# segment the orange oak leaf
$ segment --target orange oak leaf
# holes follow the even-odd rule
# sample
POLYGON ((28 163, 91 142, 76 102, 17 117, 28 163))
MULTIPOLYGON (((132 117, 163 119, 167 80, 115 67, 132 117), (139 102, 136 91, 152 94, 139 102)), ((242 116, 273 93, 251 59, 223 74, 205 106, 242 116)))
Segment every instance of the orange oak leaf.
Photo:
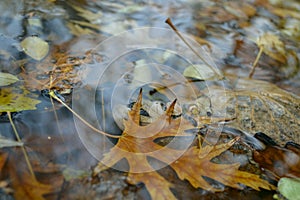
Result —
POLYGON ((268 190, 275 189, 275 187, 267 182, 268 181, 262 179, 257 175, 252 174, 244 171, 239 171, 240 163, 228 164, 218 164, 211 162, 211 159, 219 155, 225 151, 233 145, 239 138, 235 138, 227 143, 214 146, 206 146, 199 149, 195 147, 192 147, 185 152, 184 155, 170 165, 176 172, 180 179, 186 179, 196 188, 201 188, 206 190, 215 191, 220 191, 224 190, 215 188, 205 181, 203 176, 208 177, 217 181, 225 185, 238 189, 244 189, 239 183, 250 187, 256 190, 261 190, 258 188, 263 188, 268 190), (201 154, 205 155, 204 158, 201 154))
POLYGON ((175 100, 167 110, 165 115, 163 115, 154 122, 146 126, 140 126, 140 110, 142 102, 142 93, 140 92, 137 102, 129 113, 128 120, 124 120, 124 124, 125 128, 123 133, 114 147, 107 153, 104 156, 94 170, 94 175, 107 168, 112 167, 124 158, 127 160, 129 168, 128 170, 128 182, 132 184, 144 183, 152 199, 176 199, 170 189, 173 186, 166 179, 156 172, 157 168, 152 166, 149 158, 153 158, 173 168, 178 175, 180 179, 187 179, 193 187, 214 191, 219 191, 204 180, 202 176, 206 176, 216 180, 225 185, 240 189, 242 188, 238 183, 244 184, 257 190, 260 188, 269 189, 275 189, 268 182, 259 178, 259 176, 245 172, 239 171, 239 163, 233 164, 217 164, 210 161, 213 158, 217 156, 234 144, 237 139, 232 140, 228 143, 215 146, 209 146, 199 149, 195 147, 185 146, 185 148, 171 148, 167 145, 160 145, 154 142, 157 138, 172 137, 177 138, 183 136, 188 136, 193 140, 194 136, 184 131, 195 127, 190 122, 182 117, 172 119, 171 115, 176 102, 175 100))

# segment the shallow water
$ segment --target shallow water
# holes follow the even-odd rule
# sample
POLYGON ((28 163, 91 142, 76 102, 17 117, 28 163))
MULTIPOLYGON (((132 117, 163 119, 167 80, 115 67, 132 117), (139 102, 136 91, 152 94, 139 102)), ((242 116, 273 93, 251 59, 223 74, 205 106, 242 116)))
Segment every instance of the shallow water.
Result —
MULTIPOLYGON (((32 111, 23 111, 14 117, 14 123, 29 153, 30 159, 46 167, 50 163, 59 164, 71 168, 85 170, 88 174, 97 161, 90 153, 97 157, 97 148, 90 150, 90 142, 100 143, 91 136, 87 140, 85 132, 92 132, 84 126, 70 112, 56 101, 52 104, 49 98, 41 95, 43 89, 56 89, 66 100, 68 104, 73 103, 73 109, 93 125, 113 134, 121 133, 112 115, 113 104, 128 104, 136 99, 138 88, 152 82, 178 86, 162 93, 148 89, 144 97, 153 100, 172 101, 175 95, 182 104, 196 98, 202 92, 197 90, 190 91, 193 86, 186 87, 181 80, 183 71, 190 63, 203 64, 203 62, 189 50, 164 21, 170 17, 177 29, 188 37, 201 43, 206 50, 198 50, 209 52, 211 57, 205 54, 204 58, 216 64, 224 74, 247 77, 259 50, 254 40, 265 31, 278 32, 285 44, 287 61, 283 63, 264 54, 261 59, 254 78, 269 81, 295 94, 300 95, 299 66, 300 54, 299 29, 295 28, 300 18, 294 17, 296 21, 287 22, 291 19, 278 16, 262 1, 212 1, 177 0, 173 1, 151 0, 143 1, 90 1, 86 0, 76 1, 28 1, 15 0, 0 2, 0 66, 0 71, 16 75, 22 80, 16 86, 23 85, 42 102, 32 111), (34 35, 44 40, 50 45, 49 55, 41 61, 35 61, 23 52, 20 43, 25 37, 34 35), (131 29, 148 27, 148 29, 130 37, 113 37, 131 29), (142 68, 142 72, 133 70, 137 66, 143 66, 149 64, 155 64, 150 68, 142 68), (121 50, 125 45, 133 45, 127 53, 121 50), (145 47, 151 49, 144 51, 136 50, 145 47), (149 80, 144 71, 152 75, 149 80), (290 31, 288 35, 281 31, 290 31), (130 84, 124 87, 124 81, 130 84)), ((149 196, 144 188, 125 185, 124 174, 112 171, 112 183, 117 182, 113 192, 107 191, 111 186, 110 175, 102 174, 105 188, 101 190, 101 184, 95 186, 97 192, 93 193, 90 198, 101 197, 124 199, 144 198, 149 196), (115 196, 108 195, 115 192, 115 196)), ((169 168, 165 174, 178 185, 174 192, 180 198, 214 198, 213 194, 200 190, 195 190, 185 183, 180 184, 173 172, 169 168)), ((259 197, 272 198, 272 192, 260 193, 250 191, 236 192, 229 189, 215 198, 229 199, 235 194, 239 197, 255 198, 259 197)), ((0 124, 0 132, 4 137, 15 139, 13 131, 6 115, 3 112, 0 124)), ((66 186, 66 193, 58 193, 67 199, 77 184, 66 186)), ((299 12, 299 7, 290 8, 285 5, 285 9, 299 12)), ((198 83, 198 87, 207 88, 206 84, 198 83)), ((201 49, 194 41, 193 47, 201 49)), ((102 152, 110 147, 101 147, 102 152)), ((76 183, 85 187, 86 183, 76 183)), ((56 198, 54 194, 48 198, 56 198)), ((0 178, 7 177, 4 173, 0 178)))

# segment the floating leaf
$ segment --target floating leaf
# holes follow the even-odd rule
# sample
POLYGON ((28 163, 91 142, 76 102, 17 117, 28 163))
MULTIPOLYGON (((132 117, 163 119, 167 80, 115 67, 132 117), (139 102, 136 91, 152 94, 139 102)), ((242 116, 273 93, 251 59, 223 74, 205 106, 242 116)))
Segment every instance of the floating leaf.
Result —
POLYGON ((24 110, 35 110, 36 108, 36 104, 40 103, 40 101, 29 97, 29 91, 23 88, 0 88, 0 112, 16 112, 24 110))
POLYGON ((6 86, 14 83, 18 81, 20 80, 15 76, 11 74, 7 73, 0 72, 0 86, 6 86))
POLYGON ((38 37, 34 36, 31 36, 26 38, 21 42, 21 46, 26 54, 34 59, 39 61, 43 59, 48 53, 49 51, 49 47, 48 43, 38 37))
POLYGON ((281 194, 286 198, 290 200, 300 200, 300 194, 299 196, 300 186, 300 178, 281 178, 279 182, 278 183, 278 189, 281 194))
POLYGON ((199 149, 194 146, 186 150, 171 148, 167 146, 162 146, 154 142, 157 139, 167 137, 192 136, 184 131, 193 127, 189 121, 181 117, 175 119, 171 119, 171 115, 175 105, 174 101, 164 114, 154 122, 146 126, 140 126, 141 92, 137 102, 128 114, 128 120, 124 120, 125 130, 115 146, 109 152, 105 154, 103 158, 93 172, 96 174, 103 170, 113 166, 118 162, 125 158, 128 162, 129 167, 128 178, 128 182, 132 184, 137 184, 143 182, 149 192, 152 199, 176 199, 170 189, 173 186, 166 179, 156 172, 154 167, 150 164, 148 158, 151 157, 171 166, 182 180, 187 179, 193 187, 213 191, 220 191, 220 189, 216 188, 211 185, 203 178, 204 176, 216 180, 225 185, 236 188, 241 189, 241 183, 257 190, 260 188, 269 189, 274 189, 275 187, 269 184, 267 181, 263 180, 258 176, 247 172, 239 171, 239 163, 231 164, 218 164, 211 162, 211 159, 219 155, 235 144, 236 138, 228 143, 215 146, 209 146, 199 149), (200 157, 199 155, 205 155, 200 157))

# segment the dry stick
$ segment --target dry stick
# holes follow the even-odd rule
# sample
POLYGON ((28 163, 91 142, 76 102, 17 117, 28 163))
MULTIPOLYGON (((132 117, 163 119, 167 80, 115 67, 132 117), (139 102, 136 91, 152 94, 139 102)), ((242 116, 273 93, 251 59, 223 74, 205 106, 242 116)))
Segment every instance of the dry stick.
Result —
POLYGON ((78 114, 74 111, 66 104, 55 95, 53 91, 51 91, 50 90, 49 95, 52 97, 63 105, 78 118, 86 125, 94 131, 103 135, 113 138, 119 138, 122 136, 120 136, 109 134, 99 130, 90 124, 85 120, 78 114))
POLYGON ((184 43, 191 49, 194 54, 198 57, 208 66, 218 75, 222 78, 225 78, 217 72, 203 57, 191 46, 179 32, 175 26, 173 24, 170 18, 167 18, 165 22, 166 23, 171 27, 184 43))
MULTIPOLYGON (((29 158, 24 146, 21 146, 21 148, 23 152, 26 162, 27 165, 31 175, 32 175, 32 177, 36 179, 35 175, 33 171, 33 169, 29 160, 29 158)), ((11 114, 8 110, 7 115, 8 113, 8 117, 14 132, 18 142, 22 142, 20 138, 16 128, 11 117, 11 114)))
POLYGON ((264 48, 263 49, 263 45, 261 45, 259 51, 259 52, 252 66, 252 68, 250 72, 248 77, 251 78, 252 78, 253 75, 257 66, 258 62, 260 58, 264 48))

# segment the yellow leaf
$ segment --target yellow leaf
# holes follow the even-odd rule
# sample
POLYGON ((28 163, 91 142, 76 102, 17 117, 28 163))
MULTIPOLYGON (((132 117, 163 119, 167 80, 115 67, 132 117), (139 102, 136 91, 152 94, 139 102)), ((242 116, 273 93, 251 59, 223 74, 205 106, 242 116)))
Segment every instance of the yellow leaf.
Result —
POLYGON ((0 112, 15 112, 25 110, 35 110, 36 108, 36 104, 40 103, 40 101, 29 97, 29 91, 23 88, 10 88, 4 87, 6 88, 0 88, 0 112))

